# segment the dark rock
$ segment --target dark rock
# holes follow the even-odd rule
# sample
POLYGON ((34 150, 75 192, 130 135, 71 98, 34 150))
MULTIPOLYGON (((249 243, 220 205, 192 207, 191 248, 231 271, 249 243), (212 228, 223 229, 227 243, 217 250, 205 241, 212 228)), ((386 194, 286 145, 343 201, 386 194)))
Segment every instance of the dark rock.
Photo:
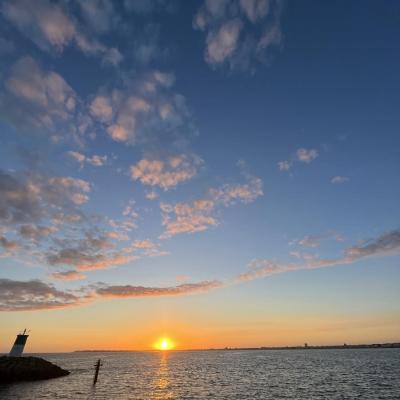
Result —
POLYGON ((35 357, 12 357, 4 356, 0 358, 0 383, 9 383, 21 381, 28 381, 50 379, 69 375, 70 372, 61 368, 54 364, 41 358, 35 357))

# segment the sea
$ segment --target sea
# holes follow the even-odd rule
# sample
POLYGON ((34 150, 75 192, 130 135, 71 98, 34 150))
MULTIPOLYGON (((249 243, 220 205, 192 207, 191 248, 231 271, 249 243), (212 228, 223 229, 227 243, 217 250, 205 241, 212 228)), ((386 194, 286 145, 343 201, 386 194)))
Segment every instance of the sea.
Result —
POLYGON ((69 376, 46 381, 28 382, 6 385, 0 385, 0 400, 38 399, 109 399, 113 400, 138 399, 185 399, 189 400, 202 399, 235 400, 277 399, 320 400, 325 399, 400 400, 400 349, 299 349, 297 350, 225 350, 146 352, 85 352, 49 354, 35 354, 71 371, 69 376), (97 384, 93 386, 94 365, 99 358, 102 363, 97 384))

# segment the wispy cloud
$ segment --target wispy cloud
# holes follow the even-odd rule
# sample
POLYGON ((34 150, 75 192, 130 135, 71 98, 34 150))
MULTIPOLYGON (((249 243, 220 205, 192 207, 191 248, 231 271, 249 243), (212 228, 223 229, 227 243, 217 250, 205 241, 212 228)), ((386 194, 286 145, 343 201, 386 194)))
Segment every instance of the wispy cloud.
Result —
MULTIPOLYGON (((184 283, 174 286, 160 286, 114 285, 101 284, 85 286, 73 292, 62 291, 57 289, 53 286, 37 280, 24 282, 6 279, 0 279, 0 311, 19 311, 53 309, 75 306, 95 301, 102 298, 126 298, 172 296, 176 296, 207 292, 230 285, 274 275, 298 270, 324 268, 353 263, 368 257, 380 257, 400 254, 400 230, 393 230, 373 239, 368 240, 359 245, 346 248, 341 257, 329 259, 321 259, 317 257, 306 258, 303 263, 282 263, 264 259, 254 260, 248 264, 248 270, 240 274, 232 280, 225 281, 211 280, 194 283, 184 283)), ((62 273, 54 273, 53 279, 68 279, 68 275, 75 277, 74 271, 66 271, 62 273)), ((143 243, 137 242, 138 246, 142 247, 143 243)))
POLYGON ((255 65, 266 60, 271 48, 281 46, 283 39, 280 26, 280 20, 282 5, 280 0, 224 0, 218 1, 206 0, 197 12, 193 21, 193 27, 198 30, 204 31, 206 35, 205 61, 212 67, 228 66, 232 70, 253 70, 255 65))
POLYGON ((321 234, 315 235, 307 235, 300 239, 297 239, 290 242, 291 245, 296 244, 303 247, 316 248, 320 246, 320 244, 321 240, 332 239, 333 239, 337 241, 344 241, 343 236, 333 231, 329 231, 321 234))
POLYGON ((330 259, 322 258, 315 256, 306 255, 303 259, 303 263, 281 263, 270 260, 263 259, 253 260, 248 266, 248 270, 237 277, 236 282, 252 280, 276 274, 292 271, 308 269, 314 269, 331 267, 339 265, 351 264, 368 257, 379 257, 400 254, 400 230, 395 230, 383 234, 377 238, 371 239, 366 241, 360 245, 346 248, 343 252, 342 256, 330 259))
POLYGON ((206 292, 223 286, 222 282, 214 280, 215 281, 204 281, 196 283, 186 283, 175 286, 167 287, 150 287, 126 285, 105 286, 96 290, 96 294, 101 297, 124 298, 146 297, 175 296, 206 292))
POLYGON ((175 286, 154 287, 126 285, 95 285, 84 287, 73 292, 58 290, 53 286, 39 280, 23 281, 18 281, 6 279, 0 279, 0 311, 6 312, 25 311, 46 310, 57 309, 85 304, 104 298, 128 298, 172 296, 181 296, 207 292, 222 287, 223 283, 217 280, 192 283, 185 283, 175 286))
POLYGON ((52 279, 63 281, 73 281, 85 279, 85 275, 77 271, 73 270, 70 270, 66 271, 56 272, 49 274, 52 279))

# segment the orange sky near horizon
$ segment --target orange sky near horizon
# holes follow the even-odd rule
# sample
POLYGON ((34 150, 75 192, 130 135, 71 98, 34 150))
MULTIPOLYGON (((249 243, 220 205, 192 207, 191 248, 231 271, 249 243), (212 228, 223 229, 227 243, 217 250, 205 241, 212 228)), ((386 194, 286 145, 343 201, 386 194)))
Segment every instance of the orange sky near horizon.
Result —
POLYGON ((97 318, 93 316, 82 325, 76 322, 82 317, 83 309, 69 309, 49 312, 34 312, 19 314, 17 318, 9 318, 8 326, 2 325, 0 329, 0 352, 7 353, 10 349, 17 333, 27 327, 31 330, 25 352, 66 352, 85 349, 128 350, 154 350, 154 343, 164 336, 173 341, 176 350, 234 347, 246 347, 302 345, 306 342, 310 345, 347 344, 384 342, 394 342, 399 340, 395 333, 400 331, 400 321, 395 314, 369 315, 331 315, 327 316, 315 315, 273 314, 273 315, 244 318, 236 321, 232 318, 218 318, 211 314, 208 319, 193 318, 189 316, 160 313, 145 317, 141 314, 140 318, 122 319, 112 314, 105 318, 97 318), (21 327, 21 319, 26 324, 21 327), (70 321, 76 321, 73 326, 70 321))

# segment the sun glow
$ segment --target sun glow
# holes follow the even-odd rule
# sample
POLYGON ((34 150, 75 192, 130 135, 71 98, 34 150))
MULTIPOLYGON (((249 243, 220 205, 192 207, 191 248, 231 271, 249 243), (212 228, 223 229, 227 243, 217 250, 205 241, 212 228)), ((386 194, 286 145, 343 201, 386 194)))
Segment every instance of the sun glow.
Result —
POLYGON ((164 338, 160 338, 154 345, 154 348, 158 350, 164 351, 171 350, 175 347, 175 344, 167 337, 162 337, 164 338))

